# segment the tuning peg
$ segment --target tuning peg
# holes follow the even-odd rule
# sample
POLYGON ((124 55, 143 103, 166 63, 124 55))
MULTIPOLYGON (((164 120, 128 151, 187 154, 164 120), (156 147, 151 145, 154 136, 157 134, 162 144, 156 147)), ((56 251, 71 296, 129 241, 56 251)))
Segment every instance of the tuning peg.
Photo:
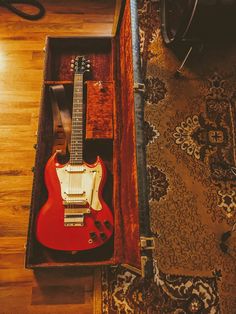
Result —
POLYGON ((74 69, 75 65, 73 64, 71 64, 71 68, 74 69))
POLYGON ((71 63, 75 63, 75 60, 73 59, 71 59, 71 63))
POLYGON ((86 63, 90 63, 90 60, 86 60, 86 63))
POLYGON ((89 68, 90 68, 90 64, 87 64, 86 67, 89 68))

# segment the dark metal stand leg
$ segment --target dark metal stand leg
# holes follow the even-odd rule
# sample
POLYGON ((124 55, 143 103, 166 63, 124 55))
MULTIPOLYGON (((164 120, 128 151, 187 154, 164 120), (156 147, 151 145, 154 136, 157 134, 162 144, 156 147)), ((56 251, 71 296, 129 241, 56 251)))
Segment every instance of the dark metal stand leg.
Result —
POLYGON ((188 51, 182 62, 180 66, 175 73, 174 77, 175 76, 177 78, 181 77, 182 76, 182 72, 181 71, 187 61, 189 57, 191 52, 192 52, 193 47, 191 46, 188 51))

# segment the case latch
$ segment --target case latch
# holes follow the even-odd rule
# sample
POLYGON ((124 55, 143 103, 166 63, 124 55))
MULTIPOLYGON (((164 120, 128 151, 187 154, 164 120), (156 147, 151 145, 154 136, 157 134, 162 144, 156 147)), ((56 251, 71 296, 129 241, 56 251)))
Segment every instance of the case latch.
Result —
POLYGON ((145 91, 145 85, 142 83, 135 82, 134 85, 134 91, 139 92, 140 92, 144 93, 145 91))
POLYGON ((146 264, 148 260, 147 256, 141 256, 141 275, 144 279, 145 275, 146 271, 145 272, 146 264))
POLYGON ((144 278, 153 278, 153 261, 152 256, 148 256, 142 255, 141 258, 141 276, 144 278))
POLYGON ((143 237, 140 237, 141 248, 145 250, 154 250, 155 246, 154 238, 152 237, 147 237, 141 236, 143 237))

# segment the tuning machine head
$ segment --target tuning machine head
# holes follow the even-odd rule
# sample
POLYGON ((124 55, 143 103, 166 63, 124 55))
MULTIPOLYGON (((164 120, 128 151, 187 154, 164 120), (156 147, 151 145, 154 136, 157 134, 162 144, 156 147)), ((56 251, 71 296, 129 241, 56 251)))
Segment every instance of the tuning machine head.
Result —
POLYGON ((86 60, 85 65, 86 70, 84 71, 89 72, 91 71, 91 67, 90 60, 86 60))
POLYGON ((76 73, 81 73, 90 72, 90 66, 91 68, 90 61, 91 60, 87 60, 84 56, 76 56, 75 58, 71 60, 71 71, 74 71, 76 73))
POLYGON ((75 61, 74 59, 71 59, 70 66, 70 71, 74 71, 75 61))

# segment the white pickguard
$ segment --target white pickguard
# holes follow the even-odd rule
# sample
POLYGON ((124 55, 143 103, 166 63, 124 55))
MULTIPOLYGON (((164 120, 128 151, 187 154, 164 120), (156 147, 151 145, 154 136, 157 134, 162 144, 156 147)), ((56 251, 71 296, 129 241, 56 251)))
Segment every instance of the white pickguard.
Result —
POLYGON ((99 200, 98 193, 99 186, 101 182, 102 176, 102 167, 99 162, 95 167, 91 168, 85 165, 72 165, 68 164, 63 167, 57 168, 56 169, 60 184, 61 184, 61 195, 64 202, 70 204, 83 204, 87 203, 95 210, 101 210, 102 206, 99 200))

